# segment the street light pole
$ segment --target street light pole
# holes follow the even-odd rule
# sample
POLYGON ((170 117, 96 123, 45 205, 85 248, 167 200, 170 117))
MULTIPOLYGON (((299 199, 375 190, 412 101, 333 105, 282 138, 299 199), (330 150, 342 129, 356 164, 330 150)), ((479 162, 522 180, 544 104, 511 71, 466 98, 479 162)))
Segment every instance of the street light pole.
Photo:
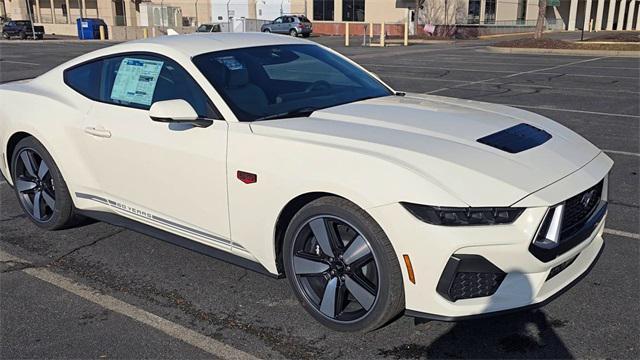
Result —
POLYGON ((32 36, 34 40, 36 39, 35 28, 34 28, 32 12, 30 0, 25 0, 27 7, 29 18, 31 25, 32 32, 32 36))

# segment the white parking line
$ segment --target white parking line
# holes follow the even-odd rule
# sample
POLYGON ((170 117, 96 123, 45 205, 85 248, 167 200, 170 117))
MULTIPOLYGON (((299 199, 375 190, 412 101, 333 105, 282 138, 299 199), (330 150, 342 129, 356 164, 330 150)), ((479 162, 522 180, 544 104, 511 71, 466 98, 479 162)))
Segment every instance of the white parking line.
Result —
POLYGON ((640 119, 640 116, 636 115, 622 114, 609 113, 588 111, 571 109, 554 108, 550 107, 542 106, 531 106, 515 104, 501 104, 503 105, 522 108, 531 109, 548 110, 552 111, 567 112, 582 113, 587 114, 608 116, 619 117, 631 118, 636 119, 640 119))
POLYGON ((0 60, 0 63, 6 63, 21 64, 34 66, 38 66, 41 64, 28 62, 18 61, 4 60, 0 60))
MULTIPOLYGON (((252 355, 180 325, 107 295, 101 294, 96 290, 74 282, 67 278, 42 268, 27 268, 20 271, 67 291, 114 312, 119 313, 162 332, 217 357, 225 359, 242 359, 253 360, 257 358, 252 355)), ((24 263, 28 262, 0 250, 0 261, 11 261, 24 263)))
POLYGON ((477 69, 462 68, 440 67, 431 66, 409 65, 397 65, 375 64, 360 64, 366 67, 380 67, 399 68, 422 69, 431 69, 438 70, 457 71, 472 72, 491 73, 501 73, 512 74, 514 71, 499 70, 477 69))
POLYGON ((471 82, 467 84, 462 84, 450 87, 447 87, 427 92, 427 94, 431 94, 439 92, 458 88, 470 85, 486 83, 502 79, 507 79, 523 75, 538 73, 549 71, 564 67, 569 66, 580 64, 593 61, 604 59, 606 57, 600 57, 598 58, 593 58, 576 61, 544 68, 526 71, 514 73, 505 76, 475 81, 471 82))
POLYGON ((606 150, 605 148, 604 152, 613 154, 624 155, 640 157, 640 153, 636 153, 623 151, 610 150, 606 150))
POLYGON ((617 230, 605 228, 604 233, 623 237, 632 238, 630 239, 640 240, 640 234, 617 230))

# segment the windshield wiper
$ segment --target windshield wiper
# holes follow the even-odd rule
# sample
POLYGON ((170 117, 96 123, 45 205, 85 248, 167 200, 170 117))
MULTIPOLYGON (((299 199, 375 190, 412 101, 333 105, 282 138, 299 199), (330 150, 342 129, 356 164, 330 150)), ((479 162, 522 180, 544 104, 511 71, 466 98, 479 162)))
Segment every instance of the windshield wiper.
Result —
POLYGON ((254 120, 261 120, 278 119, 282 118, 301 117, 307 117, 309 116, 318 109, 311 107, 303 107, 296 109, 290 111, 276 114, 269 115, 257 118, 254 120))

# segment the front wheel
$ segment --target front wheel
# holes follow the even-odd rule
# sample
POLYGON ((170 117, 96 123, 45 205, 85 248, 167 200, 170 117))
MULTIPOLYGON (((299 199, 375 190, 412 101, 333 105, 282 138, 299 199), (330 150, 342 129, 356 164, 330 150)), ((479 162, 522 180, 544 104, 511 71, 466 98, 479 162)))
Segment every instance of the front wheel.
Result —
POLYGON ((262 31, 265 33, 271 33, 271 30, 268 28, 266 28, 262 31))
POLYGON ((75 221, 73 203, 66 184, 59 170, 51 156, 42 144, 33 137, 27 137, 18 143, 13 153, 11 163, 11 172, 15 191, 22 209, 37 226, 49 230, 61 229, 73 225, 75 221))
POLYGON ((11 38, 9 34, 5 32, 2 32, 2 38, 6 40, 10 40, 10 38, 11 38))
POLYGON ((25 40, 27 37, 26 32, 22 31, 24 32, 20 32, 19 37, 21 40, 25 40))
POLYGON ((328 327, 340 331, 368 331, 376 329, 386 324, 404 309, 404 295, 401 269, 391 243, 379 225, 365 212, 354 204, 344 199, 336 197, 323 197, 304 206, 293 218, 286 232, 283 250, 283 256, 286 274, 298 298, 305 309, 318 321, 328 327))

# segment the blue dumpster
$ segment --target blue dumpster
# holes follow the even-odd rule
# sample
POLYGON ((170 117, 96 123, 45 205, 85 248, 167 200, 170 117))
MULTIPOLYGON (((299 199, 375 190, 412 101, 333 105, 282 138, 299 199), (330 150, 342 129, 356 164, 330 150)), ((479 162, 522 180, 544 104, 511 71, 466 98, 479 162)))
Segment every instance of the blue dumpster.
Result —
POLYGON ((91 39, 100 39, 100 26, 104 26, 104 31, 105 39, 108 39, 107 27, 105 22, 101 19, 95 18, 77 18, 77 24, 78 38, 90 40, 91 39))

